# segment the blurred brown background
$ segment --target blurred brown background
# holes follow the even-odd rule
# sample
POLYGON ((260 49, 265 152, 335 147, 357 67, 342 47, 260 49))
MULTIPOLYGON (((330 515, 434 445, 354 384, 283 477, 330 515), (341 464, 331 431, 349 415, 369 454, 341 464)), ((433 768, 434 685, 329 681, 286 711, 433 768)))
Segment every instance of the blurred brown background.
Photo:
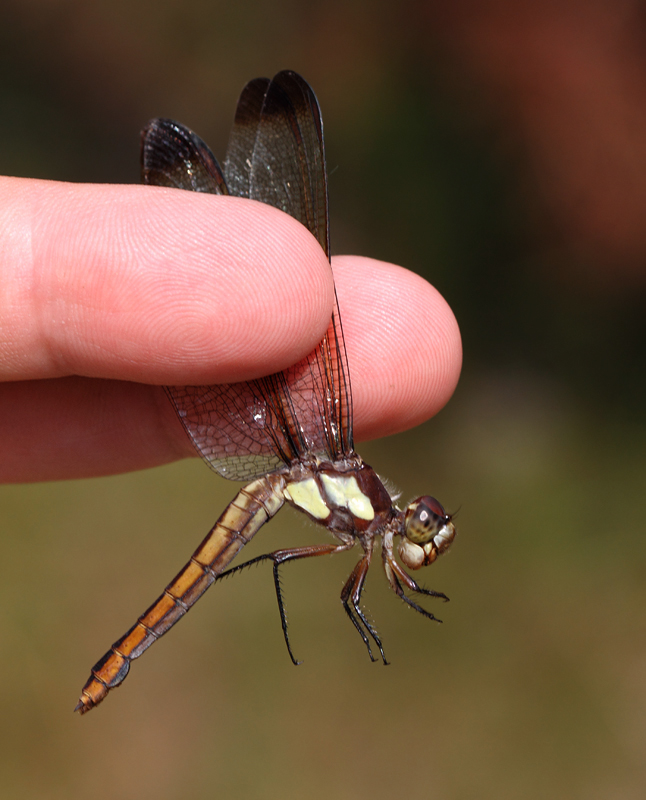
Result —
MULTIPOLYGON (((646 789, 646 477, 644 288, 646 284, 646 4, 632 0, 335 2, 156 0, 5 0, 0 7, 0 174, 78 181, 138 182, 138 131, 152 115, 174 117, 194 128, 222 156, 238 93, 248 79, 289 67, 303 73, 318 93, 326 125, 334 252, 360 253, 400 263, 427 276, 454 306, 464 335, 464 377, 448 409, 417 431, 360 448, 364 458, 401 488, 405 499, 430 491, 458 513, 459 535, 452 552, 423 576, 427 584, 452 596, 439 627, 404 609, 374 569, 365 603, 379 625, 392 666, 371 665, 341 609, 337 596, 354 555, 283 569, 294 648, 305 664, 294 669, 284 649, 269 570, 260 568, 213 589, 182 624, 136 664, 125 686, 83 720, 71 713, 90 666, 154 598, 186 559, 236 489, 195 461, 116 478, 0 489, 2 536, 0 596, 0 796, 15 798, 338 798, 642 798, 646 789), (101 562, 86 559, 103 544, 101 562)), ((251 555, 288 543, 320 541, 320 533, 285 511, 254 541, 251 555)))

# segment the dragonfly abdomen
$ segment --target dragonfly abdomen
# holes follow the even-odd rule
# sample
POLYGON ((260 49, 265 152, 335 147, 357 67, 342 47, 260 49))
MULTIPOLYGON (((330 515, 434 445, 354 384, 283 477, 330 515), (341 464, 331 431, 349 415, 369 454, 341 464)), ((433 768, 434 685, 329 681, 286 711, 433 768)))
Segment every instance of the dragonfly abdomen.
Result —
POLYGON ((128 674, 131 661, 137 658, 176 623, 192 607, 243 547, 268 520, 275 515, 284 503, 283 489, 285 481, 281 474, 273 474, 258 479, 242 489, 227 507, 189 561, 159 597, 124 636, 119 639, 92 669, 92 673, 82 690, 80 698, 75 710, 83 714, 101 702, 110 690, 120 685, 128 674))

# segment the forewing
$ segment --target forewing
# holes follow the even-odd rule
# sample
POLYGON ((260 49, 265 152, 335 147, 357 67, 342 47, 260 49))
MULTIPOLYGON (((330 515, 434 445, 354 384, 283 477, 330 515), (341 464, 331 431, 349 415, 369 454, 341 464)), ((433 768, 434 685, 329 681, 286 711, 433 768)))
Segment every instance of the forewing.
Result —
MULTIPOLYGON (((311 451, 333 459, 352 451, 351 398, 347 364, 337 302, 326 337, 310 356, 287 370, 258 380, 227 385, 166 387, 181 420, 198 451, 213 468, 226 478, 241 480, 263 475, 311 451)), ((225 163, 226 182, 230 193, 268 203, 294 216, 313 233, 329 257, 326 178, 321 117, 316 99, 309 85, 295 73, 281 72, 271 81, 262 78, 250 82, 241 94, 225 163)), ((194 174, 212 173, 212 163, 218 164, 200 139, 182 126, 171 123, 184 132, 180 153, 163 157, 172 166, 156 172, 166 178, 172 174, 175 186, 195 190, 194 174), (195 164, 204 147, 209 156, 201 167, 195 164), (181 178, 183 160, 190 175, 181 178)))
POLYGON ((258 78, 251 81, 244 87, 237 104, 233 128, 229 140, 224 166, 224 172, 227 184, 232 195, 243 197, 249 197, 252 160, 263 105, 266 93, 271 81, 266 78, 258 78))
MULTIPOLYGON (((284 71, 275 76, 266 91, 251 161, 249 196, 283 210, 301 222, 317 239, 329 258, 328 198, 322 120, 316 96, 305 80, 294 72, 284 71)), ((285 400, 286 416, 293 416, 289 423, 300 433, 293 438, 308 450, 324 454, 333 460, 352 451, 352 398, 345 346, 335 292, 335 302, 329 328, 323 340, 307 358, 282 373, 281 388, 286 387, 275 400, 285 400)))

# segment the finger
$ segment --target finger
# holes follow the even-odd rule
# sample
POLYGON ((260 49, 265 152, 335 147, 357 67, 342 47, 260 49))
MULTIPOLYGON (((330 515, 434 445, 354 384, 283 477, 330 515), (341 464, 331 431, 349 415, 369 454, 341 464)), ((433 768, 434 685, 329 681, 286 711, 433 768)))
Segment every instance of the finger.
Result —
MULTIPOLYGON (((450 397, 458 378, 462 358, 458 325, 444 300, 425 280, 397 266, 359 257, 344 257, 333 260, 351 373, 354 399, 355 435, 358 441, 410 428, 437 412, 450 397)), ((3 458, 0 462, 0 481, 26 481, 99 475, 144 468, 196 454, 162 389, 135 383, 77 378, 0 384, 0 439, 3 443, 3 458)))
POLYGON ((321 248, 303 226, 275 208, 245 199, 186 192, 161 187, 87 185, 0 178, 0 254, 3 284, 0 294, 0 380, 38 379, 74 375, 131 380, 146 383, 211 383, 247 379, 288 367, 310 352, 325 332, 332 307, 333 291, 329 268, 321 248))

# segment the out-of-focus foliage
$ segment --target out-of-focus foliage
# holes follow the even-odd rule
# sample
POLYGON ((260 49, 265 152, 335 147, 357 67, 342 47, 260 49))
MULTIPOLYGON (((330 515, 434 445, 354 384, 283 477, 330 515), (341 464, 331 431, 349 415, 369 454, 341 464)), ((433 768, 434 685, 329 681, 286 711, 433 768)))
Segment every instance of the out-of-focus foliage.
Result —
MULTIPOLYGON (((409 612, 391 594, 375 567, 365 600, 382 633, 392 666, 371 665, 337 601, 342 582, 354 563, 353 555, 285 567, 284 576, 294 647, 305 664, 294 669, 284 651, 269 572, 260 568, 212 589, 186 620, 136 664, 125 686, 82 720, 70 713, 90 666, 148 605, 187 558, 236 489, 195 462, 112 479, 0 489, 2 519, 0 795, 13 798, 96 798, 275 797, 544 798, 642 797, 646 783, 646 607, 644 284, 646 259, 641 208, 646 213, 646 125, 641 121, 646 72, 642 3, 634 2, 535 4, 528 2, 265 2, 6 0, 0 12, 0 174, 79 181, 138 181, 138 131, 151 116, 172 116, 191 126, 222 155, 238 92, 247 79, 290 67, 305 75, 319 95, 326 125, 334 252, 359 252, 414 268, 438 286, 457 312, 465 343, 465 376, 450 407, 420 430, 360 449, 366 459, 411 497, 430 491, 458 513, 459 538, 423 579, 453 601, 433 608, 445 622, 438 627, 409 612)), ((321 532, 285 511, 251 545, 250 556, 285 544, 320 540, 321 532)))

